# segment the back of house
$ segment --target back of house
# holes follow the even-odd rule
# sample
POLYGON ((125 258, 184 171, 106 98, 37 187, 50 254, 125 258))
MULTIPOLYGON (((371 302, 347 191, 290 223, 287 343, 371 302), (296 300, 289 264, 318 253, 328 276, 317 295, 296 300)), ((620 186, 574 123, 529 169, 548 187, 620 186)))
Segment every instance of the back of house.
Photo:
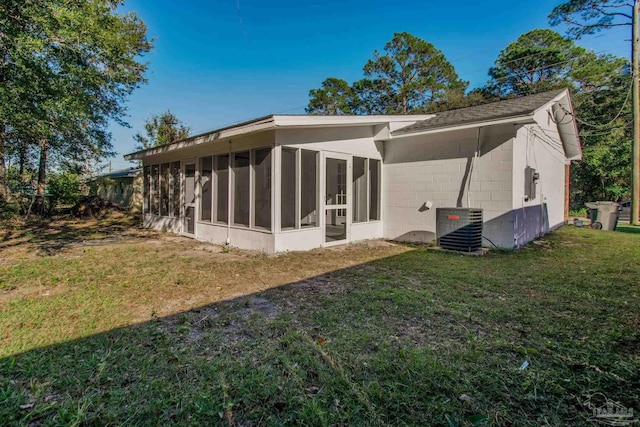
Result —
POLYGON ((417 242, 431 242, 436 238, 436 208, 469 208, 482 210, 484 241, 505 248, 518 247, 563 224, 567 215, 569 166, 571 161, 581 159, 580 143, 568 90, 561 90, 479 106, 426 115, 316 116, 271 115, 125 156, 126 160, 142 160, 144 181, 143 216, 145 226, 168 230, 201 240, 268 252, 303 250, 377 238, 417 242))

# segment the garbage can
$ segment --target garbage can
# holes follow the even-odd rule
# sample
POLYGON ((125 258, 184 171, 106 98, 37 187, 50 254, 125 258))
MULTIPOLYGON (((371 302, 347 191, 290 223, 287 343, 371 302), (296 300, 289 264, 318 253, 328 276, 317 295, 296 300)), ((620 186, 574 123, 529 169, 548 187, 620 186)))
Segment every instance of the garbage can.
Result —
POLYGON ((601 229, 607 231, 614 231, 616 230, 620 209, 620 204, 613 202, 600 201, 593 203, 587 203, 586 205, 589 210, 589 218, 591 221, 591 227, 595 229, 601 229))
POLYGON ((597 202, 591 202, 589 203, 584 203, 588 210, 587 215, 587 216, 590 221, 592 229, 593 228, 597 228, 593 226, 598 220, 598 206, 597 202))

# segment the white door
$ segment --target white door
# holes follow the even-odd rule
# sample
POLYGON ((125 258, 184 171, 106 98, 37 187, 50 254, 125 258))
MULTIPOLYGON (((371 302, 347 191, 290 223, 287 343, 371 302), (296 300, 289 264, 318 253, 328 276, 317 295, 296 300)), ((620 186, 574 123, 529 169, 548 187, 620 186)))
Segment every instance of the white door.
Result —
POLYGON ((351 156, 345 154, 333 153, 325 153, 324 160, 324 208, 325 212, 324 219, 324 246, 330 246, 348 242, 350 238, 351 212, 351 192, 348 184, 350 181, 349 177, 351 172, 351 156))

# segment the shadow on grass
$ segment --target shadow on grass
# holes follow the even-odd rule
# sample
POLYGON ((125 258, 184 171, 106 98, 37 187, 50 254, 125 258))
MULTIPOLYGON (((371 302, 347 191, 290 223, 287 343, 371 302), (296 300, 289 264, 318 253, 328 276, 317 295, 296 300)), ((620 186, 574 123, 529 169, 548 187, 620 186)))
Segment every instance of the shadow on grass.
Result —
POLYGON ((74 245, 85 244, 89 241, 93 243, 117 241, 127 235, 136 235, 136 228, 140 227, 139 219, 124 213, 111 212, 101 217, 77 218, 62 214, 47 218, 34 217, 27 222, 14 217, 5 221, 4 232, 0 232, 0 250, 21 246, 27 244, 34 244, 40 255, 54 255, 74 245))
POLYGON ((620 223, 617 227, 616 231, 624 233, 633 234, 640 234, 640 227, 636 226, 628 225, 620 225, 620 223))
POLYGON ((597 391, 639 410, 639 368, 631 355, 638 350, 637 334, 620 329, 623 306, 608 304, 614 321, 592 317, 585 301, 593 301, 594 289, 587 300, 565 291, 565 283, 560 283, 557 291, 544 281, 531 282, 531 270, 549 249, 532 249, 529 253, 471 258, 417 250, 336 271, 269 290, 112 331, 0 359, 0 424, 239 425, 446 425, 448 417, 463 426, 485 416, 497 425, 540 425, 542 419, 553 425, 584 425, 592 410, 583 406, 584 397, 597 391), (517 369, 525 359, 533 365, 527 370, 517 369))

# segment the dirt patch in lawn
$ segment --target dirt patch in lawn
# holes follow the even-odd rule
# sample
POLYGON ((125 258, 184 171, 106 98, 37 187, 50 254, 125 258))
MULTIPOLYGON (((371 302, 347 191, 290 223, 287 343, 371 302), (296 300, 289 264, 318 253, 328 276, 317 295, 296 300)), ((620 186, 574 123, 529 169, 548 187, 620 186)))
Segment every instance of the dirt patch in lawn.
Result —
MULTIPOLYGON (((59 218, 46 223, 15 224, 6 231, 0 243, 0 289, 0 310, 10 310, 4 326, 12 329, 12 341, 20 348, 47 344, 175 314, 214 303, 234 299, 292 283, 300 284, 300 298, 309 301, 324 293, 328 295, 343 291, 341 285, 325 274, 408 251, 412 248, 378 241, 372 241, 325 250, 279 254, 275 256, 205 243, 179 236, 142 229, 136 221, 118 212, 104 218, 83 220, 59 218), (24 336, 24 341, 15 339, 16 335, 24 336), (52 314, 55 322, 46 321, 52 314)), ((278 311, 266 300, 250 299, 238 319, 259 315, 268 320, 278 311)), ((0 346, 8 342, 6 337, 0 340, 0 346)))

